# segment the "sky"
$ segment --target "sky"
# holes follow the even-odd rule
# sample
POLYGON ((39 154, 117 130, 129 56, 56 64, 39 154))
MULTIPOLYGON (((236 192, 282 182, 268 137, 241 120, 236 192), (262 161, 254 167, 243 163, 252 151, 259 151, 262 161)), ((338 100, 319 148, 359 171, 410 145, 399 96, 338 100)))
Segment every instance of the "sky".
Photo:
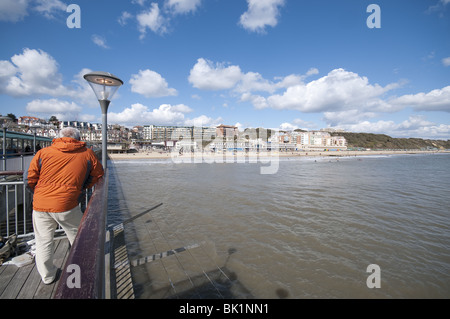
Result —
POLYGON ((450 139, 450 0, 144 0, 0 0, 0 115, 11 113, 17 116, 34 116, 45 119, 55 116, 60 120, 74 120, 101 123, 101 110, 93 92, 82 76, 92 71, 110 72, 125 82, 113 97, 108 112, 108 123, 127 126, 148 125, 212 126, 221 124, 236 125, 240 129, 260 127, 282 130, 336 128, 352 132, 382 133, 395 137, 414 137, 430 139, 450 139))

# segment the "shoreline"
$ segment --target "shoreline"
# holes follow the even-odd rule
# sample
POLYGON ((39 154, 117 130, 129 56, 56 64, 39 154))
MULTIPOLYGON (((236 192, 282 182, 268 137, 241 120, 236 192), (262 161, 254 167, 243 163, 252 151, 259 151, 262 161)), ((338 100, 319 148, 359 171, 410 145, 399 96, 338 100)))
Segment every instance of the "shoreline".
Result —
POLYGON ((439 154, 450 153, 448 150, 430 151, 411 150, 399 151, 385 151, 382 150, 378 151, 331 151, 287 152, 263 152, 257 153, 253 152, 249 153, 238 152, 237 154, 229 153, 220 153, 216 154, 195 152, 191 154, 177 155, 179 154, 168 152, 148 152, 108 154, 109 158, 114 161, 117 160, 142 159, 185 159, 194 158, 199 159, 230 158, 228 159, 235 158, 241 159, 246 158, 270 158, 293 157, 353 157, 360 156, 383 155, 421 154, 439 154))

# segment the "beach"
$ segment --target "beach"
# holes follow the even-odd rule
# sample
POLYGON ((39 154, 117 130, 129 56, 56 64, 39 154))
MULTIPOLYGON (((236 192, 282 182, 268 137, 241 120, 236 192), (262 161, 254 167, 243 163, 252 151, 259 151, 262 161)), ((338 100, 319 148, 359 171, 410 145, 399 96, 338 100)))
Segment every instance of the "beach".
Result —
POLYGON ((113 160, 144 159, 162 159, 175 158, 179 159, 186 158, 201 158, 205 159, 224 158, 238 158, 240 159, 245 158, 272 157, 322 157, 326 156, 339 157, 360 156, 383 155, 417 154, 427 154, 450 153, 448 150, 432 150, 428 151, 418 150, 380 150, 358 151, 349 151, 299 151, 277 152, 262 152, 258 153, 252 152, 247 153, 241 152, 234 153, 230 152, 221 153, 197 152, 180 155, 176 152, 161 152, 157 151, 130 153, 112 153, 108 154, 109 158, 113 160))

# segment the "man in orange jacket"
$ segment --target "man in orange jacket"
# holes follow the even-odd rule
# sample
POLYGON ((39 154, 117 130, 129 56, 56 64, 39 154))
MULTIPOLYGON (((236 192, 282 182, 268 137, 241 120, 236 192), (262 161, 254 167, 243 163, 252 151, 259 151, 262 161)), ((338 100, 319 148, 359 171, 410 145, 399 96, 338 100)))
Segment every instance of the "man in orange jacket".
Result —
POLYGON ((83 189, 92 187, 104 174, 103 167, 92 150, 86 147, 85 143, 80 141, 80 132, 74 128, 66 128, 60 131, 60 138, 54 139, 52 145, 37 152, 30 164, 28 172, 28 185, 34 193, 33 198, 33 222, 36 244, 36 265, 43 282, 47 284, 53 283, 57 278, 58 269, 53 265, 53 244, 54 234, 58 224, 63 228, 71 245, 75 239, 83 214, 80 208, 79 203, 83 189))

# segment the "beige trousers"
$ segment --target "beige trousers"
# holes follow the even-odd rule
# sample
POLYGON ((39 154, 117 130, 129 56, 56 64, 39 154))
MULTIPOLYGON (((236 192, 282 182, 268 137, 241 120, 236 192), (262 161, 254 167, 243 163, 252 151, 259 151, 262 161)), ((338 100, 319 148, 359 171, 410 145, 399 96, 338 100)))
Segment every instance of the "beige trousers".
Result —
POLYGON ((55 280, 57 269, 53 263, 54 247, 54 235, 58 225, 62 227, 66 234, 71 245, 75 239, 83 214, 79 206, 77 206, 68 212, 54 213, 40 212, 33 210, 33 223, 36 245, 36 257, 35 255, 37 269, 44 283, 49 284, 55 280))

